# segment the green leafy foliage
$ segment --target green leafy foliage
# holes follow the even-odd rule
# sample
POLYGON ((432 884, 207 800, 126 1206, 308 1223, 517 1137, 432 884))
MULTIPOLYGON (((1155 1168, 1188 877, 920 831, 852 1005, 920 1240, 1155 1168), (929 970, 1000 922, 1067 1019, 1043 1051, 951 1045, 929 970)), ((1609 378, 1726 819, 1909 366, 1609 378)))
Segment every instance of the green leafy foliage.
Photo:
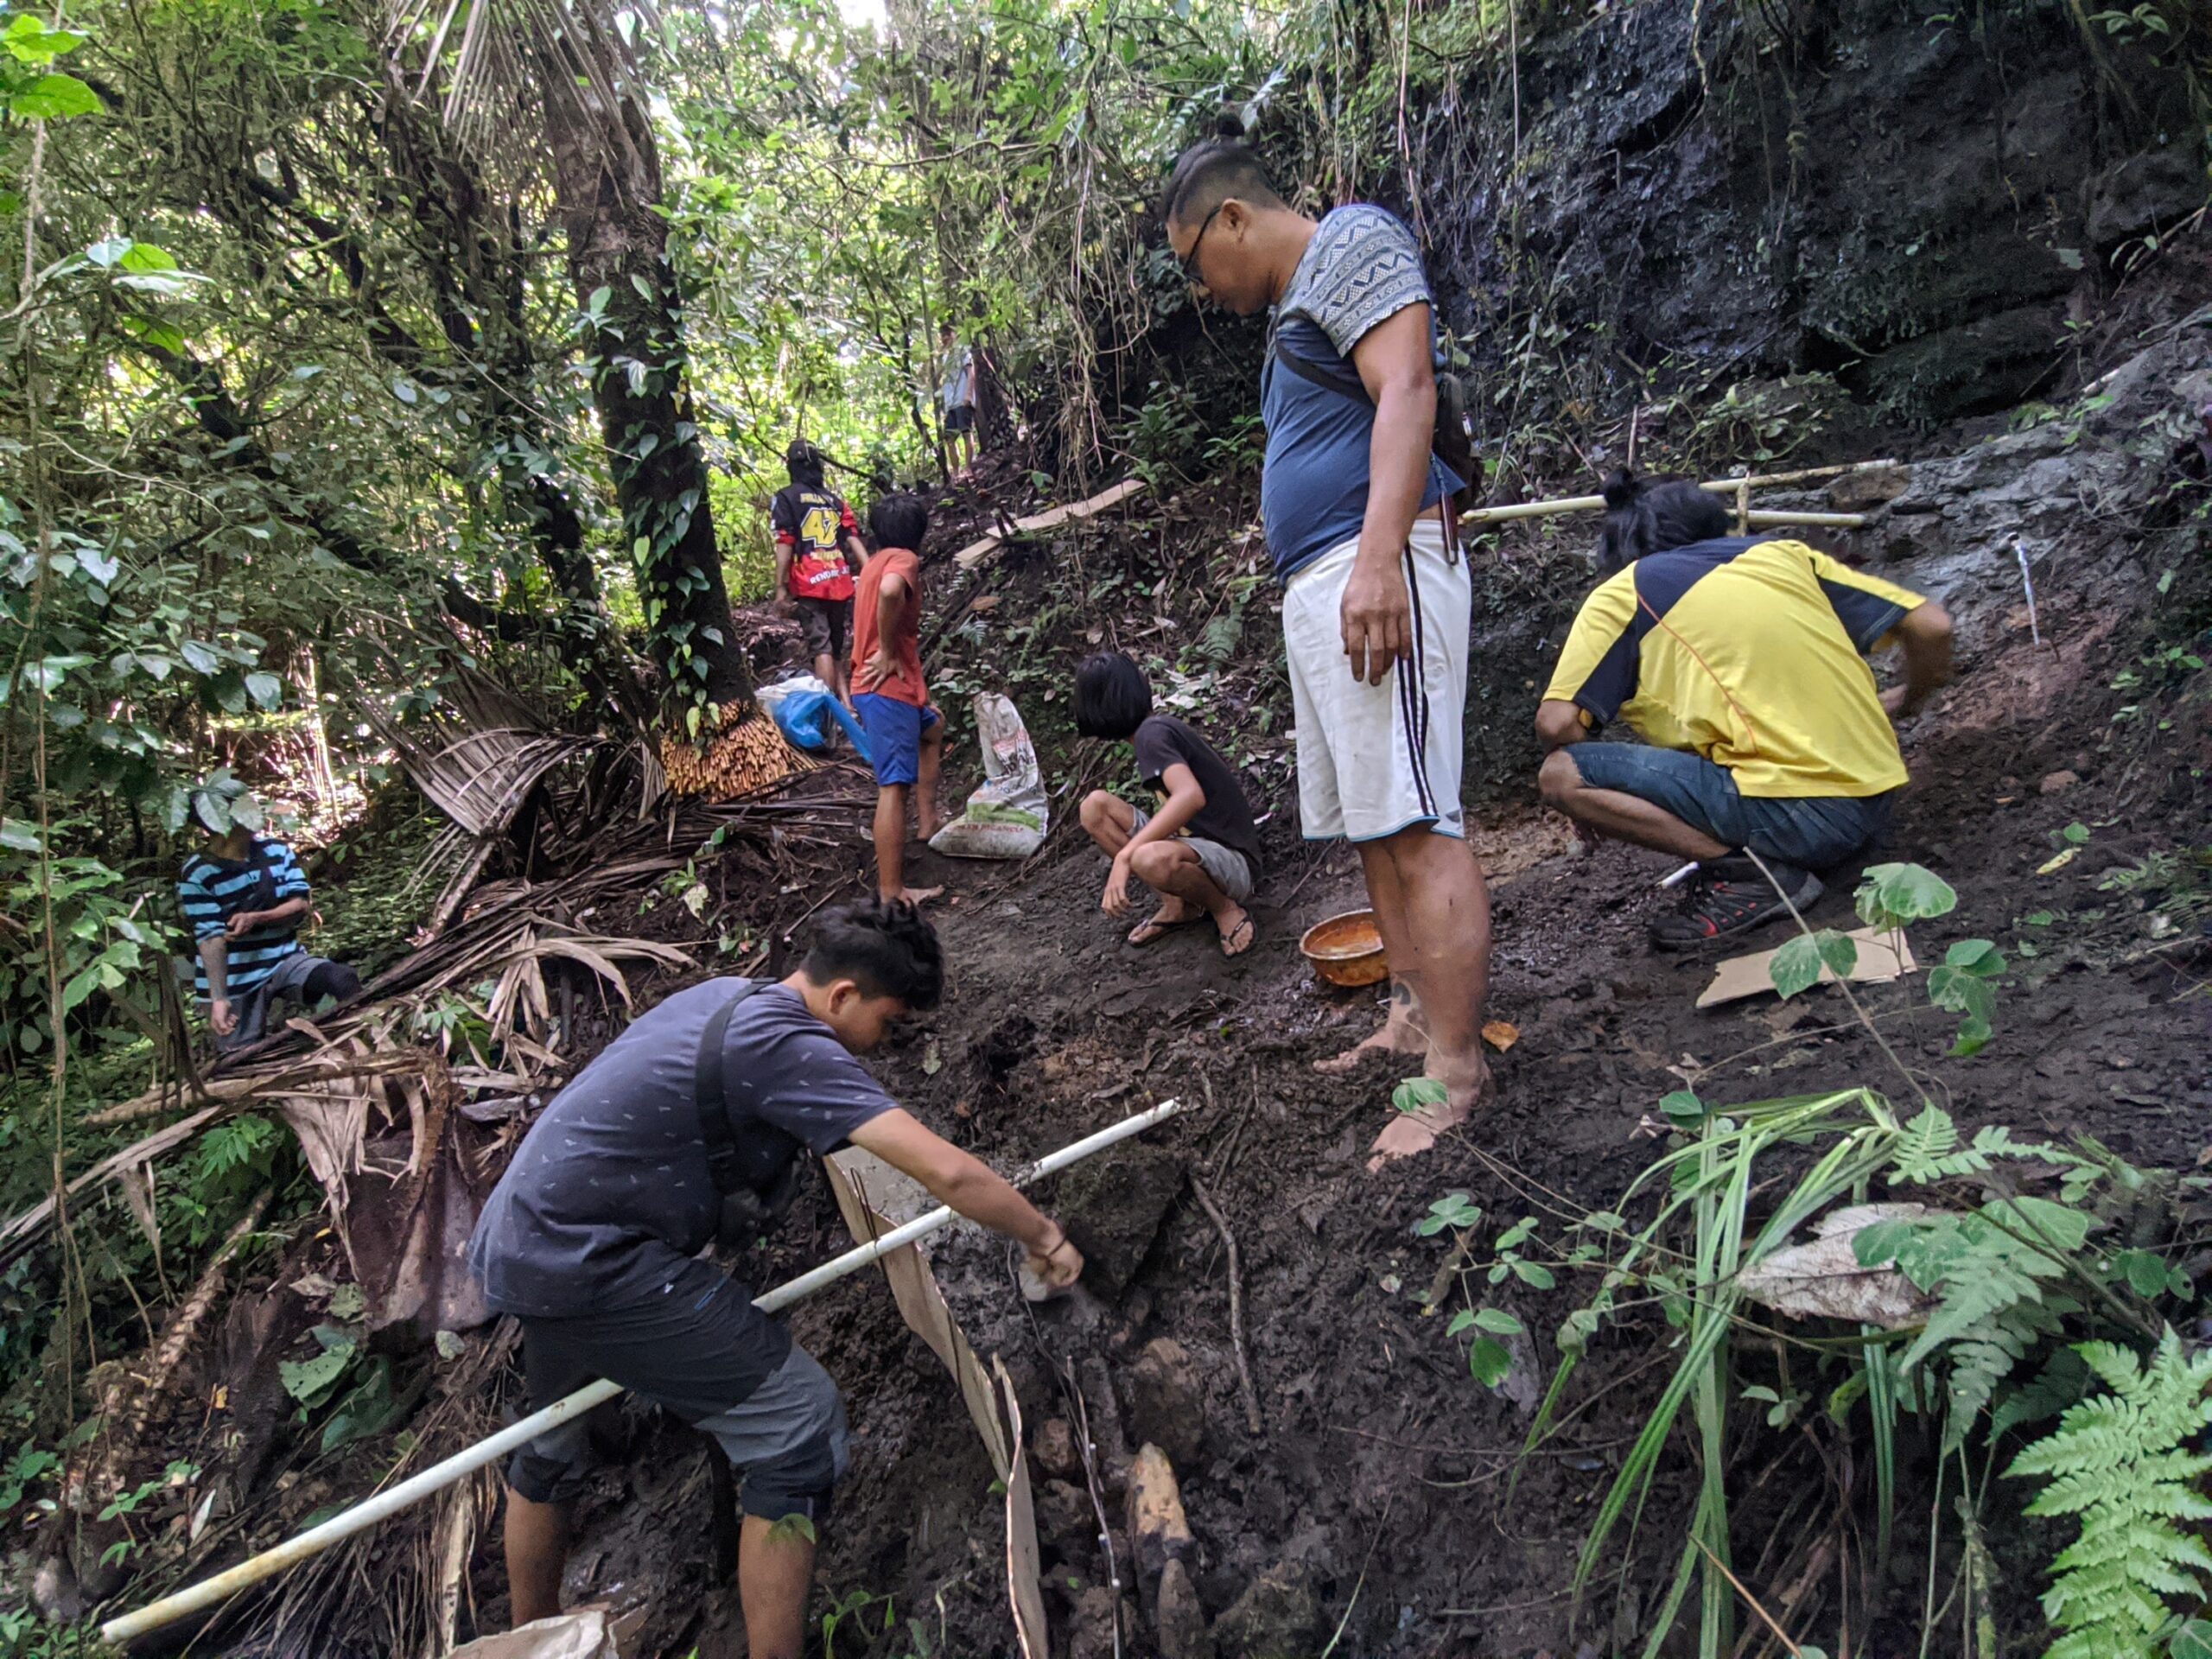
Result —
POLYGON ((1768 970, 1780 996, 1789 999, 1818 982, 1826 970, 1839 978, 1847 977, 1856 966, 1858 952, 1855 941, 1834 930, 1824 930, 1791 938, 1776 952, 1768 970))
POLYGON ((2011 1477, 2043 1477, 2045 1483, 2026 1507, 2030 1515, 2079 1516, 2080 1535, 2051 1562, 2052 1582, 2043 1600, 2046 1618, 2061 1634, 2048 1659, 2147 1659, 2171 1618, 2166 1597, 2201 1603, 2212 1580, 2212 1552, 2191 1529, 2212 1518, 2212 1505, 2196 1484, 2212 1466, 2212 1459, 2192 1446, 2212 1420, 2212 1353, 2189 1354, 2170 1327, 2146 1363, 2133 1350, 2106 1341, 2080 1344, 2078 1355, 2109 1390, 2069 1408, 2054 1432, 2024 1449, 2006 1469, 2011 1477))
POLYGON ((1930 919, 1949 913, 1957 905, 1956 893, 1948 884, 1920 865, 1907 863, 1891 863, 1867 868, 1855 894, 1855 906, 1863 922, 1868 926, 1891 931, 1917 920, 1930 919))
POLYGON ((287 1394, 310 1409, 329 1402, 353 1363, 359 1344, 357 1334, 344 1327, 326 1324, 315 1326, 311 1332, 319 1351, 306 1360, 280 1362, 279 1379, 287 1394))

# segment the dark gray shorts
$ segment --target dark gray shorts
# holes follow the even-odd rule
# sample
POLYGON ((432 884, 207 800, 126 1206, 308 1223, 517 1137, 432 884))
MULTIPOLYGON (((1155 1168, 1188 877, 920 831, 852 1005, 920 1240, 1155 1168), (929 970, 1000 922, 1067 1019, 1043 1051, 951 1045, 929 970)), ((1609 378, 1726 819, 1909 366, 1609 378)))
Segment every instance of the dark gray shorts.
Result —
MULTIPOLYGON (((849 1436, 842 1400, 828 1373, 777 1324, 753 1307, 747 1289, 703 1262, 693 1262, 658 1295, 628 1307, 569 1319, 523 1320, 524 1369, 532 1412, 602 1376, 712 1435, 743 1478, 743 1513, 772 1521, 799 1514, 819 1522, 828 1512, 830 1492, 849 1462, 849 1436)), ((578 1418, 530 1442, 510 1459, 506 1482, 518 1496, 539 1503, 565 1502, 578 1495, 589 1471, 588 1424, 578 1418)))
POLYGON ((804 645, 810 656, 842 659, 850 649, 854 600, 850 598, 824 599, 800 596, 795 600, 804 645))
POLYGON ((231 1035, 213 1034, 214 1046, 219 1053, 226 1053, 255 1043, 268 1034, 273 1005, 281 999, 310 1007, 325 994, 344 1000, 359 990, 359 978, 350 967, 298 950, 281 960, 270 976, 252 989, 231 998, 237 1023, 231 1035))

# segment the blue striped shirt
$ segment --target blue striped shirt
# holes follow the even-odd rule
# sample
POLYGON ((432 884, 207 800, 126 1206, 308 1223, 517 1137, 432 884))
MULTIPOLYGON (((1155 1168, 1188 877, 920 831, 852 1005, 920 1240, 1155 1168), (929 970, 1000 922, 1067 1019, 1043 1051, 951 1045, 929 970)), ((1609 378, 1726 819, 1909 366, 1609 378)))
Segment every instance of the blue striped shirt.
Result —
MULTIPOLYGON (((252 858, 235 861, 196 853, 186 860, 177 886, 182 915, 193 929, 195 944, 226 935, 229 918, 239 912, 268 909, 291 899, 308 897, 310 887, 291 849, 279 842, 261 839, 255 843, 267 868, 271 892, 264 896, 260 868, 252 858)), ((301 949, 296 938, 298 919, 260 925, 228 941, 226 967, 226 996, 234 998, 259 988, 282 961, 301 949)), ((205 965, 195 955, 195 989, 203 1001, 210 995, 205 965)))

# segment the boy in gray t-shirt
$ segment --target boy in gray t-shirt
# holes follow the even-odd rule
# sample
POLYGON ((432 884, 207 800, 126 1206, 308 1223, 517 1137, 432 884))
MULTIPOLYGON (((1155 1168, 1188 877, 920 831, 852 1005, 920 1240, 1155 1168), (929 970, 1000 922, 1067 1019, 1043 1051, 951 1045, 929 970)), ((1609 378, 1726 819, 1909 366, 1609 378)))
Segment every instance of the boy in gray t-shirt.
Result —
MULTIPOLYGON (((777 1524, 796 1516, 818 1525, 847 1459, 844 1408, 827 1373, 702 1255, 732 1196, 771 1207, 797 1157, 857 1144, 918 1180, 944 1203, 1026 1246, 1030 1268, 1050 1287, 1073 1284, 1084 1262, 1067 1236, 999 1176, 900 1109, 853 1056, 877 1046, 897 1020, 936 1006, 944 977, 937 936, 911 906, 868 903, 828 912, 800 969, 777 983, 720 978, 678 993, 639 1019, 566 1087, 535 1122, 485 1207, 468 1253, 492 1307, 520 1319, 531 1410, 549 1405, 601 1376, 709 1432, 743 1475, 740 1573, 749 1652, 799 1653, 815 1529, 777 1524)), ((509 1463, 505 1548, 515 1625, 557 1614, 571 1504, 588 1469, 585 1422, 580 1418, 529 1443, 509 1463)))

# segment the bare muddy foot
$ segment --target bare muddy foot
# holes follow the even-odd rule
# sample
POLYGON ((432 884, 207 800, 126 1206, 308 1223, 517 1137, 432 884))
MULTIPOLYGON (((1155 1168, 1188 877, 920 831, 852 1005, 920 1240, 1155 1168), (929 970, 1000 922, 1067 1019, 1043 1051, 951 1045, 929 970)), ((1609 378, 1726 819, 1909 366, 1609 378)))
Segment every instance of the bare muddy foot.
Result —
POLYGON ((1494 1090, 1487 1067, 1471 1084, 1450 1089, 1443 1103, 1402 1112, 1393 1109, 1393 1119, 1372 1143, 1367 1171, 1375 1174, 1389 1163, 1428 1152, 1442 1135, 1461 1124, 1494 1090))
POLYGON ((925 888, 902 887, 897 894, 889 896, 889 902, 902 902, 918 906, 941 895, 944 890, 943 886, 925 888))
POLYGON ((1337 1055, 1313 1062, 1313 1069, 1323 1075, 1341 1076, 1353 1072, 1376 1053, 1426 1054, 1427 1041, 1403 1015, 1395 1011, 1381 1027, 1359 1043, 1337 1055))

